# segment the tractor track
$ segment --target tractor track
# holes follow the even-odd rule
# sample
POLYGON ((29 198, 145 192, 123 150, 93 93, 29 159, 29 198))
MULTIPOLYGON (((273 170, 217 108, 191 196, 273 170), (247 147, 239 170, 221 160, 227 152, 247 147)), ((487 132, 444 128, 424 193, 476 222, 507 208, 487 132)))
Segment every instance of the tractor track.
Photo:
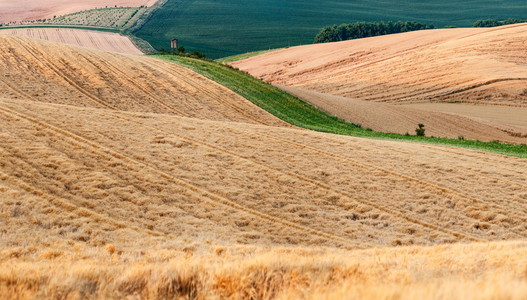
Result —
MULTIPOLYGON (((4 107, 0 107, 0 113, 12 117, 14 116, 45 128, 55 133, 55 135, 65 137, 64 142, 74 145, 92 153, 110 158, 118 159, 124 162, 128 162, 130 168, 148 169, 163 178, 192 192, 197 195, 207 198, 211 203, 224 205, 231 208, 254 216, 272 223, 279 223, 290 228, 307 233, 311 235, 318 236, 338 243, 347 248, 352 249, 363 248, 364 244, 360 243, 324 232, 307 227, 272 216, 253 209, 248 208, 236 203, 221 196, 212 193, 189 183, 185 181, 174 177, 164 172, 149 165, 140 162, 130 157, 93 142, 68 131, 59 128, 16 111, 4 107)), ((33 193, 42 193, 37 190, 27 187, 33 193)))
MULTIPOLYGON (((483 241, 482 239, 469 235, 464 234, 453 230, 445 229, 418 219, 412 218, 402 213, 373 202, 366 200, 358 199, 349 193, 341 190, 335 189, 328 185, 301 175, 277 169, 260 162, 236 153, 220 147, 193 138, 187 137, 171 132, 170 133, 161 131, 168 134, 190 142, 196 144, 196 143, 226 154, 240 158, 263 167, 286 175, 308 183, 338 194, 359 203, 367 205, 376 209, 412 223, 433 230, 433 231, 445 233, 459 238, 463 238, 467 240, 479 241, 483 241)), ((160 131, 159 129, 146 125, 142 122, 132 121, 141 124, 141 125, 150 127, 154 130, 160 131)), ((129 118, 127 121, 131 121, 129 118)))

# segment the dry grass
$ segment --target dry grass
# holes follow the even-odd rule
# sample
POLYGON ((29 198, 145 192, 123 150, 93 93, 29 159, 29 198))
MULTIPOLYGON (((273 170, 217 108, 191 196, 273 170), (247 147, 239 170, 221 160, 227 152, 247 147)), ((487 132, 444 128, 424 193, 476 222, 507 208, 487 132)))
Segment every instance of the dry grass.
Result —
POLYGON ((335 136, 301 130, 225 122, 217 122, 155 114, 134 114, 105 110, 5 100, 0 103, 0 154, 2 158, 0 182, 7 191, 1 209, 5 222, 4 243, 8 246, 20 246, 42 240, 50 244, 81 241, 93 246, 113 244, 119 248, 126 246, 131 236, 150 236, 157 239, 204 240, 233 244, 328 246, 347 248, 419 244, 424 245, 462 241, 517 239, 527 236, 526 177, 525 160, 459 149, 335 136))
POLYGON ((112 254, 101 248, 87 248, 82 245, 72 246, 74 250, 64 251, 41 249, 31 247, 3 250, 0 254, 0 293, 10 299, 32 299, 39 298, 62 299, 121 299, 125 298, 156 299, 423 299, 524 299, 527 295, 527 262, 524 255, 527 244, 523 242, 500 242, 487 244, 468 244, 428 247, 408 247, 396 249, 375 249, 345 252, 321 248, 291 248, 275 247, 266 249, 248 246, 221 247, 216 245, 203 247, 199 249, 164 249, 140 251, 119 251, 112 254))
POLYGON ((409 104, 404 106, 435 112, 441 112, 463 116, 476 120, 486 122, 490 125, 496 127, 500 127, 504 130, 511 132, 516 132, 527 136, 527 107, 495 106, 476 105, 457 103, 418 103, 416 104, 409 104))
MULTIPOLYGON (((35 101, 119 110, 160 113, 225 121, 236 121, 281 126, 287 125, 233 92, 185 68, 174 64, 143 56, 116 54, 51 43, 47 43, 16 36, 4 35, 0 34, 0 65, 0 97, 19 99, 30 99, 35 101)), ((83 37, 91 41, 90 35, 83 33, 83 37)))

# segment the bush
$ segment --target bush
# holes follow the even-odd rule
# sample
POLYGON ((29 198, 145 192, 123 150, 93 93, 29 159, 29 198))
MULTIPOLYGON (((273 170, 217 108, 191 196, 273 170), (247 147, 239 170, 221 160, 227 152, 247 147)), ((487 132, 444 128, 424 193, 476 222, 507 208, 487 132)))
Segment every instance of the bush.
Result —
POLYGON ((425 135, 425 131, 424 124, 420 124, 422 123, 418 124, 418 128, 415 129, 416 134, 417 136, 421 136, 424 137, 425 135))
POLYGON ((521 23, 527 22, 527 20, 523 20, 511 18, 504 20, 487 19, 483 20, 479 20, 473 23, 473 27, 494 27, 506 25, 521 23))

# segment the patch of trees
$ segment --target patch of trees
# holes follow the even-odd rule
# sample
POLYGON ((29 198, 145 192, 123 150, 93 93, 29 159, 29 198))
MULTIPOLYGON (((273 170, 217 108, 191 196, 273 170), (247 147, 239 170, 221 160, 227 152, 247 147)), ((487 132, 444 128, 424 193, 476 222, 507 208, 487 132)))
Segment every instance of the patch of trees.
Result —
POLYGON ((350 24, 344 24, 337 26, 338 25, 324 27, 315 37, 315 43, 323 43, 341 41, 361 38, 384 35, 397 33, 436 28, 432 25, 428 25, 412 21, 387 22, 381 21, 379 22, 358 22, 350 24))
POLYGON ((473 27, 494 27, 512 24, 523 23, 527 22, 527 20, 523 20, 511 18, 504 20, 489 19, 479 20, 473 23, 473 27))

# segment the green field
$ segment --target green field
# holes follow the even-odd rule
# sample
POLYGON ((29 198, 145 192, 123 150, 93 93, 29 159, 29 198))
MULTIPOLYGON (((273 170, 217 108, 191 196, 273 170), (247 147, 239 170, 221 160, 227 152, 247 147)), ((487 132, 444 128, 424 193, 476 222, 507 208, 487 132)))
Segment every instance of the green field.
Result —
POLYGON ((444 138, 424 137, 377 132, 362 128, 354 124, 348 123, 326 113, 271 85, 253 77, 245 73, 216 62, 195 59, 172 55, 157 55, 154 57, 174 62, 191 69, 228 88, 279 118, 296 126, 317 131, 338 134, 371 138, 409 141, 454 146, 498 153, 513 156, 527 158, 527 145, 516 145, 493 142, 485 142, 444 138))
POLYGON ((302 44, 311 43, 318 32, 323 26, 361 21, 398 21, 417 21, 439 27, 449 26, 470 27, 475 20, 490 18, 500 19, 513 18, 525 18, 527 14, 527 0, 468 0, 464 1, 452 0, 437 1, 423 0, 358 0, 354 1, 344 0, 335 1, 273 0, 255 0, 251 1, 229 0, 168 0, 166 4, 155 12, 147 23, 135 34, 151 43, 155 48, 168 50, 171 38, 178 38, 188 51, 196 50, 205 53, 208 57, 217 58, 243 53, 302 44))

